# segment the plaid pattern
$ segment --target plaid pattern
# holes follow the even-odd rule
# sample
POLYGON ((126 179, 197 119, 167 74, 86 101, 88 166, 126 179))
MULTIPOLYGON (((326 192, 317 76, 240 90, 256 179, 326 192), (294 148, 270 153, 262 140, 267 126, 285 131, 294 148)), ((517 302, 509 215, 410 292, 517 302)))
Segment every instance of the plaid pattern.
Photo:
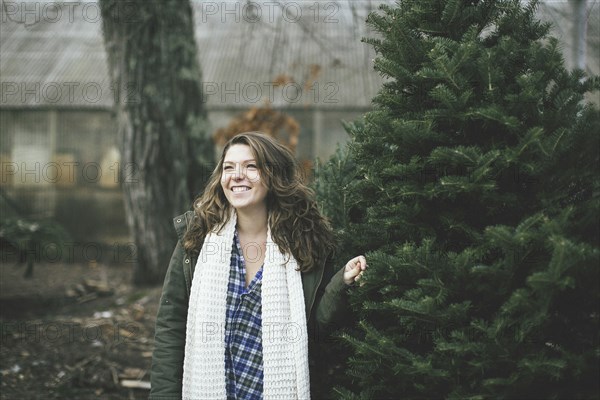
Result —
POLYGON ((225 365, 227 377, 226 381, 227 399, 245 399, 254 400, 263 398, 263 362, 261 328, 261 296, 262 266, 246 289, 245 284, 245 262, 236 230, 234 234, 234 242, 232 246, 231 266, 228 287, 225 335, 225 365))

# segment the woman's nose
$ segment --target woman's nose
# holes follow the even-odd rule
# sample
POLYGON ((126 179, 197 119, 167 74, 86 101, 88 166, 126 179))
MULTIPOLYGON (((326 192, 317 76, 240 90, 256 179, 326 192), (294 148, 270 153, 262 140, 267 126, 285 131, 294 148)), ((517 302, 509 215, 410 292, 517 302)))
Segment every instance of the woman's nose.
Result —
POLYGON ((237 165, 234 170, 234 172, 233 179, 238 180, 240 180, 244 178, 243 172, 243 168, 239 165, 237 165))

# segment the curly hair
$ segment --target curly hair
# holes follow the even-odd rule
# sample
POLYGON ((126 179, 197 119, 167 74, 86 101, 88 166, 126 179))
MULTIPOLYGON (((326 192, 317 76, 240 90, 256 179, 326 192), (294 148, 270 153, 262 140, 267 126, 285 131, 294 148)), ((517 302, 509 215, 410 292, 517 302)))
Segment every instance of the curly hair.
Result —
POLYGON ((284 254, 292 254, 297 261, 300 272, 308 271, 326 260, 335 249, 334 237, 330 224, 320 212, 314 198, 314 193, 304 182, 304 175, 293 154, 285 147, 270 137, 260 132, 247 132, 236 135, 225 144, 220 159, 209 180, 203 193, 193 202, 194 218, 183 238, 183 244, 187 254, 198 255, 208 233, 212 231, 219 232, 229 220, 232 207, 225 196, 220 182, 223 171, 223 163, 226 153, 232 145, 240 144, 249 145, 255 158, 261 177, 268 191, 266 201, 269 216, 268 222, 273 240, 284 254))

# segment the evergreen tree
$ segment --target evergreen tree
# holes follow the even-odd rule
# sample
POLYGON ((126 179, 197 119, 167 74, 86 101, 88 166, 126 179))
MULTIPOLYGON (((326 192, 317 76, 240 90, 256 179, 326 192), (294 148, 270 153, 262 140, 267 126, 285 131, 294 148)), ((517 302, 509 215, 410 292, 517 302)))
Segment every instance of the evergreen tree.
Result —
POLYGON ((358 124, 350 124, 351 157, 356 164, 356 180, 344 190, 354 199, 346 216, 351 219, 342 241, 346 249, 366 251, 370 268, 350 298, 359 318, 357 329, 342 336, 353 349, 348 368, 353 385, 336 389, 343 398, 598 398, 600 267, 598 216, 600 188, 598 176, 600 115, 596 107, 582 102, 586 93, 598 94, 600 79, 565 69, 558 41, 548 35, 549 27, 535 19, 536 2, 524 4, 517 0, 404 0, 370 15, 367 21, 380 36, 364 40, 376 49, 375 68, 388 79, 373 101, 375 108, 358 124))

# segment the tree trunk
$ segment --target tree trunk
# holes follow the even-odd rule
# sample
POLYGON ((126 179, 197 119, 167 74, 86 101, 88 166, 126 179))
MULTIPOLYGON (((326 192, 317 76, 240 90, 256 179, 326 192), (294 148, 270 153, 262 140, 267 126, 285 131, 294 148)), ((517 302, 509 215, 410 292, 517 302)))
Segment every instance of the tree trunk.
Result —
POLYGON ((192 197, 200 191, 210 172, 213 161, 213 146, 204 134, 206 115, 202 102, 201 72, 197 60, 192 11, 189 1, 164 0, 158 1, 135 0, 124 2, 117 0, 100 0, 105 44, 115 102, 121 158, 120 175, 124 193, 127 221, 135 247, 134 284, 154 284, 162 282, 176 239, 171 218, 190 208, 192 197))

